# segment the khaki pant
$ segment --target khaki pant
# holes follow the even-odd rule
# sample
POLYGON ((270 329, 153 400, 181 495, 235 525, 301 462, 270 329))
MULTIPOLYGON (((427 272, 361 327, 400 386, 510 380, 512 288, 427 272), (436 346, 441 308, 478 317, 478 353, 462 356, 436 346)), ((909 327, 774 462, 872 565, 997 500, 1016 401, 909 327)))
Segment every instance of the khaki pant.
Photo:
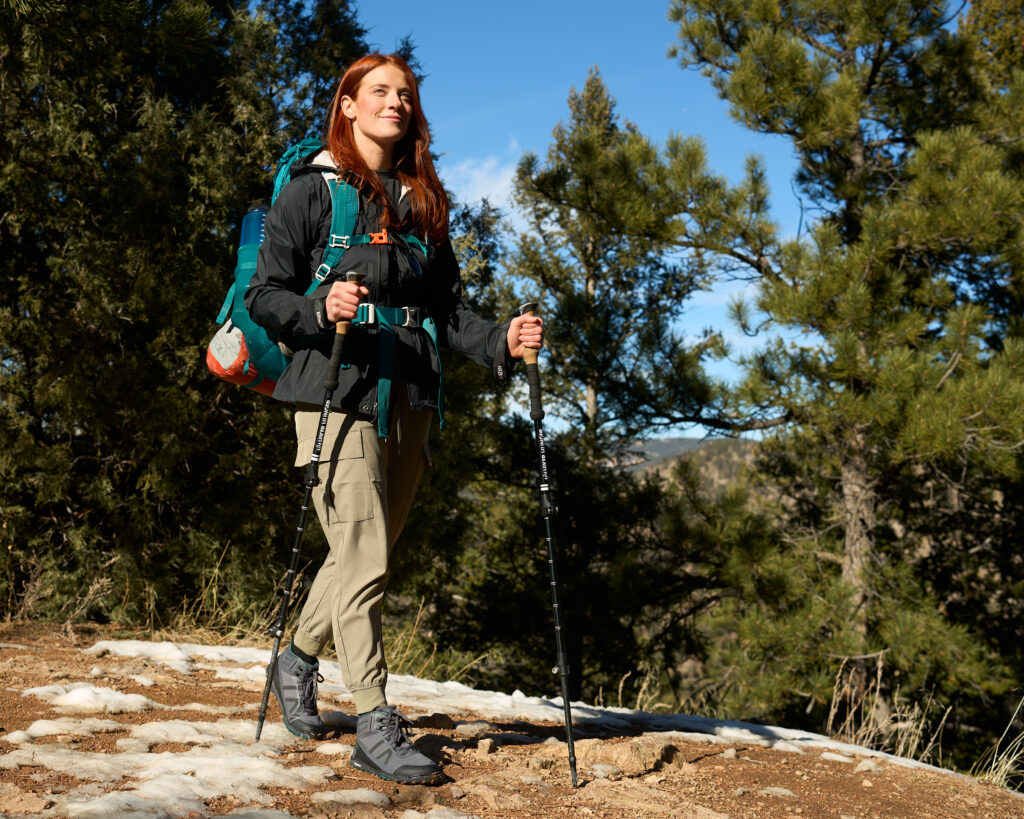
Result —
MULTIPOLYGON (((432 412, 411 410, 404 386, 394 388, 389 440, 378 438, 376 424, 342 412, 331 411, 319 463, 320 484, 313 490, 314 504, 331 550, 310 588, 294 639, 297 649, 317 657, 333 637, 344 682, 353 696, 358 714, 386 704, 384 691, 387 677, 381 626, 381 606, 389 574, 388 563, 391 549, 402 531, 427 462, 427 442, 432 412)), ((294 413, 298 445, 296 466, 309 465, 321 411, 302 407, 294 413)))

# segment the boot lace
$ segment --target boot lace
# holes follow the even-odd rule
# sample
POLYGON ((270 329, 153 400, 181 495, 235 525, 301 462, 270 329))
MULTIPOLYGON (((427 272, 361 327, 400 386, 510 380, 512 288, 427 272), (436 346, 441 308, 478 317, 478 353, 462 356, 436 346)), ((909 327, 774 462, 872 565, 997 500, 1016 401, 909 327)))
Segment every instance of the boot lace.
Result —
POLYGON ((384 718, 380 720, 379 729, 384 735, 389 744, 398 751, 402 751, 409 747, 413 747, 411 742, 405 732, 403 727, 413 725, 405 716, 395 709, 389 709, 384 718))
POLYGON ((298 681, 298 685, 300 693, 300 706, 307 713, 313 715, 318 715, 317 698, 318 683, 324 682, 324 677, 316 670, 309 668, 298 681))

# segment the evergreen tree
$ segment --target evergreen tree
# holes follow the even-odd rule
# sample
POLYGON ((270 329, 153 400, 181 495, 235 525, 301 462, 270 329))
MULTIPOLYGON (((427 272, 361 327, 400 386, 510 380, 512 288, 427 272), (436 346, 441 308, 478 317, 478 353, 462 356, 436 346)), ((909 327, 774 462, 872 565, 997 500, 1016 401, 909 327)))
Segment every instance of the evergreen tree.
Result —
POLYGON ((109 3, 23 4, 0 13, 0 152, 0 290, 0 534, 4 614, 151 622, 203 592, 221 613, 269 604, 298 504, 297 481, 288 469, 293 448, 287 409, 212 378, 202 362, 203 349, 231 274, 239 218, 249 201, 266 195, 270 166, 288 140, 318 126, 324 89, 344 63, 364 52, 363 32, 346 2, 259 2, 238 8, 227 2, 113 0, 109 3))
MULTIPOLYGON (((665 206, 636 183, 657 156, 657 148, 614 114, 614 103, 595 70, 581 91, 569 93, 569 121, 556 127, 544 164, 533 154, 523 158, 517 174, 516 197, 530 224, 505 261, 508 274, 496 282, 502 293, 538 297, 547 328, 541 367, 545 407, 570 427, 548 438, 548 458, 557 506, 556 535, 572 695, 598 698, 621 689, 627 703, 661 688, 666 673, 690 650, 689 630, 693 614, 710 603, 716 557, 708 536, 670 541, 661 531, 669 500, 657 479, 643 480, 620 468, 619 459, 638 437, 675 423, 716 416, 719 388, 701 372, 700 361, 719 347, 711 333, 688 347, 674 326, 689 296, 707 279, 701 260, 669 261, 670 236, 664 233, 665 206)), ((441 639, 464 650, 496 652, 504 660, 487 682, 543 693, 554 691, 550 672, 554 643, 543 531, 536 496, 536 455, 530 422, 517 418, 498 428, 486 458, 475 462, 474 505, 457 573, 448 581, 454 603, 433 620, 441 639)))
POLYGON ((1013 73, 1021 71, 1021 55, 1024 50, 1024 4, 1019 0, 974 0, 966 13, 963 28, 964 32, 978 38, 981 54, 980 71, 988 76, 995 85, 1005 87, 1010 85, 1013 73))
MULTIPOLYGON (((1016 299, 1024 194, 1008 142, 997 138, 994 111, 1004 109, 1006 88, 987 95, 972 37, 950 29, 947 4, 930 0, 865 4, 776 0, 760 4, 675 0, 669 15, 679 23, 679 59, 707 74, 739 121, 756 130, 790 137, 800 160, 796 187, 818 215, 806 235, 772 245, 767 235, 721 254, 728 265, 744 264, 759 286, 756 305, 772 325, 803 334, 803 343, 774 342, 749 360, 739 399, 753 406, 772 405, 792 423, 765 442, 763 467, 781 495, 787 535, 775 552, 751 567, 751 578, 769 573, 778 581, 760 590, 750 585, 721 632, 735 634, 714 664, 750 681, 741 696, 761 699, 761 713, 787 713, 822 727, 835 678, 853 707, 868 696, 871 669, 881 655, 889 670, 880 704, 895 699, 894 688, 915 699, 930 691, 954 706, 956 721, 983 720, 986 696, 1005 690, 1012 678, 982 628, 949 615, 954 586, 929 571, 929 554, 952 551, 962 559, 983 545, 970 531, 940 533, 927 519, 949 509, 961 475, 972 475, 972 488, 996 477, 1019 481, 1017 450, 1024 439, 1024 387, 1019 376, 1024 348, 1010 328, 1009 311, 994 296, 1016 299)), ((704 246, 699 232, 685 231, 683 241, 704 246)))
POLYGON ((677 329, 689 296, 708 283, 708 272, 700 257, 670 258, 671 241, 661 228, 671 214, 660 198, 650 196, 636 181, 657 159, 657 148, 630 124, 619 121, 613 102, 596 69, 591 71, 582 90, 569 94, 569 120, 557 126, 543 166, 534 154, 526 154, 517 170, 515 196, 530 225, 510 257, 509 269, 528 284, 518 286, 540 297, 542 312, 549 317, 545 359, 545 385, 553 412, 568 422, 595 456, 667 427, 712 417, 719 402, 719 387, 702 373, 701 362, 719 349, 720 338, 709 332, 688 346, 677 329))

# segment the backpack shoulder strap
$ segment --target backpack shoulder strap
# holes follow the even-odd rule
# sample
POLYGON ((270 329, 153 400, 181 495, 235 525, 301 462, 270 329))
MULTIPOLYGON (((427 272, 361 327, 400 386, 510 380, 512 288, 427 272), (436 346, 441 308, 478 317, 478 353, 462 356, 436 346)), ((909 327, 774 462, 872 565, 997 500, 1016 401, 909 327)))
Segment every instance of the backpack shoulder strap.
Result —
POLYGON ((332 269, 338 264, 344 253, 351 245, 359 208, 358 192, 355 187, 341 179, 337 173, 324 171, 322 175, 331 194, 332 208, 332 219, 330 232, 320 266, 317 270, 311 283, 307 295, 317 288, 332 269))

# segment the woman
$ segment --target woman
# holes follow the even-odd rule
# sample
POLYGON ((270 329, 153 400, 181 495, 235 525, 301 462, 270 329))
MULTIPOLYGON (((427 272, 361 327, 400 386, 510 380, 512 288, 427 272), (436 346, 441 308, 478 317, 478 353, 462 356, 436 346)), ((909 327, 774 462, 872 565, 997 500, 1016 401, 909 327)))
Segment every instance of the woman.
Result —
POLYGON ((397 56, 372 54, 354 63, 343 75, 328 115, 325 149, 300 161, 267 218, 257 270, 244 300, 252 318, 297 351, 275 389, 273 397, 296 404, 297 467, 309 464, 318 424, 335 322, 360 319, 346 337, 346 359, 333 400, 313 501, 331 549, 311 588, 291 644, 280 656, 271 685, 289 731, 308 739, 326 731, 316 709, 317 657, 333 637, 345 684, 352 694, 359 717, 353 766, 398 782, 439 782, 441 769, 412 745, 402 730, 402 717, 385 699, 387 673, 381 634, 381 604, 386 584, 390 551, 401 531, 428 459, 427 438, 433 412, 442 413, 440 360, 429 329, 452 348, 506 379, 525 349, 542 347, 542 321, 536 317, 517 317, 499 326, 474 314, 462 301, 459 270, 448 236, 448 203, 430 157, 428 129, 411 69, 397 56), (331 196, 323 171, 334 172, 359 191, 358 245, 353 236, 331 240, 331 196), (353 244, 317 290, 305 296, 329 240, 353 244), (344 280, 348 271, 366 274, 362 284, 344 280), (369 325, 371 315, 389 318, 369 325))

